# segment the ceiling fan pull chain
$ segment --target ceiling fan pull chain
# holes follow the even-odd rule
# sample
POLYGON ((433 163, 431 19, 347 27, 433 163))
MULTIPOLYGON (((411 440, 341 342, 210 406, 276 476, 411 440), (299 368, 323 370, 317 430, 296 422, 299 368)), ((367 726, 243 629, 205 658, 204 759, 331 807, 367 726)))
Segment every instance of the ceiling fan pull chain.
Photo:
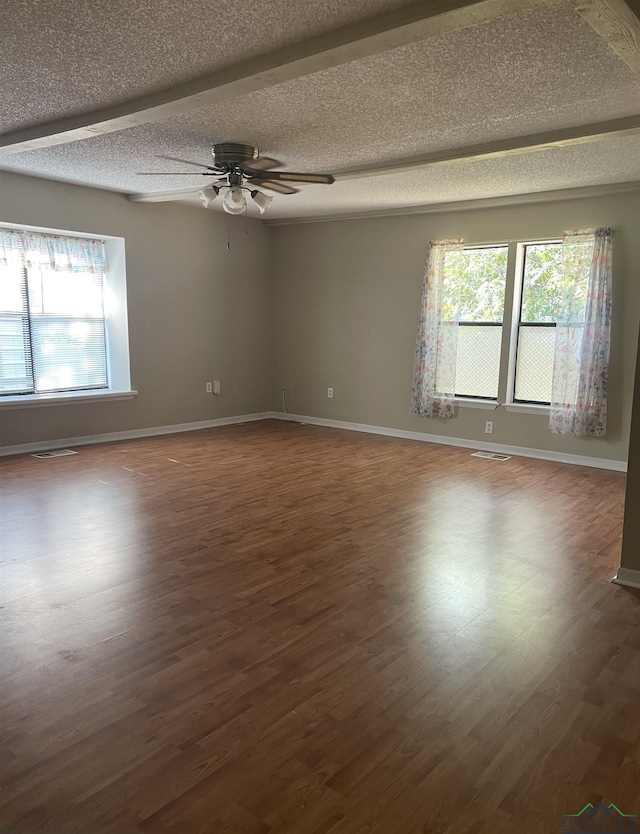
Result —
POLYGON ((227 215, 227 250, 230 250, 231 246, 230 245, 230 225, 229 227, 230 221, 230 217, 231 216, 227 215))

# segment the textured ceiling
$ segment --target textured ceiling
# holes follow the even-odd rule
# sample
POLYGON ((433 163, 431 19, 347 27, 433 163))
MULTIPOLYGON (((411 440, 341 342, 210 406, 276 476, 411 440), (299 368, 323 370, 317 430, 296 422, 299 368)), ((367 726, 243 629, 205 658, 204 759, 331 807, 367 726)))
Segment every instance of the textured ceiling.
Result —
MULTIPOLYGON (((330 186, 306 186, 296 195, 275 197, 265 218, 277 219, 396 209, 416 206, 516 195, 569 188, 593 186, 640 180, 640 135, 563 148, 557 148, 494 159, 459 162, 434 166, 424 170, 337 182, 330 186)), ((258 214, 252 205, 249 213, 258 214)))
MULTIPOLYGON (((158 159, 163 154, 209 163, 209 145, 220 140, 256 144, 263 154, 281 159, 290 170, 330 171, 619 118, 640 113, 640 81, 568 2, 560 2, 411 44, 305 76, 187 114, 101 136, 1 158, 0 168, 132 193, 190 187, 207 183, 198 175, 142 177, 136 172, 189 170, 187 166, 158 159)), ((3 92, 0 98, 0 130, 87 110, 162 88, 377 13, 406 5, 402 0, 337 0, 300 4, 279 0, 194 1, 183 4, 142 0, 85 3, 62 0, 9 0, 0 10, 0 68, 3 73, 3 92)), ((640 179, 640 138, 628 137, 489 160, 440 165, 417 172, 340 182, 325 188, 305 187, 299 195, 275 198, 268 213, 275 218, 391 208, 640 179)))
POLYGON ((191 0, 184 2, 174 0, 4 0, 0 5, 0 71, 3 89, 0 98, 0 131, 4 132, 17 127, 101 107, 162 89, 370 16, 406 5, 406 0, 317 0, 297 3, 286 0, 191 0))
POLYGON ((640 81, 572 8, 565 4, 533 11, 423 41, 266 89, 235 100, 232 111, 224 107, 208 108, 164 122, 141 135, 151 148, 152 133, 172 141, 206 142, 213 135, 216 141, 230 138, 257 144, 265 153, 273 153, 295 169, 337 170, 352 166, 616 118, 640 112, 640 81))

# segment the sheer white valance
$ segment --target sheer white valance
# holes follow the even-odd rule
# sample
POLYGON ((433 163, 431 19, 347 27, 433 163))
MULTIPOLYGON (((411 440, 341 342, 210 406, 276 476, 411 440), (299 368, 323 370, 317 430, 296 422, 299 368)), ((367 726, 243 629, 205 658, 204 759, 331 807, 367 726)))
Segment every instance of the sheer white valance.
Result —
POLYGON ((83 272, 95 274, 106 274, 107 268, 104 241, 41 233, 0 229, 0 266, 14 266, 18 265, 30 268, 46 269, 76 273, 83 272))

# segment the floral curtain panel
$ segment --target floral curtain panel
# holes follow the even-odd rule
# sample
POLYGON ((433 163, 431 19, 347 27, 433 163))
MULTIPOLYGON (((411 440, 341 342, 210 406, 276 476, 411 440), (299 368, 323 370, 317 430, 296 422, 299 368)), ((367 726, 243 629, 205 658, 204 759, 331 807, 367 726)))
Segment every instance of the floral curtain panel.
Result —
POLYGON ((105 274, 108 269, 103 241, 88 239, 0 229, 0 266, 20 264, 28 268, 50 269, 55 271, 84 272, 95 274, 105 274))
POLYGON ((442 317, 445 288, 445 265, 447 253, 462 248, 463 240, 430 241, 423 284, 419 323, 416 344, 411 412, 423 417, 453 417, 455 413, 454 393, 455 385, 457 342, 457 321, 443 322, 442 317))
POLYGON ((607 404, 607 383, 609 359, 612 286, 612 244, 610 228, 566 232, 563 238, 563 268, 566 288, 561 319, 557 321, 550 417, 550 429, 553 433, 601 436, 606 433, 607 404))

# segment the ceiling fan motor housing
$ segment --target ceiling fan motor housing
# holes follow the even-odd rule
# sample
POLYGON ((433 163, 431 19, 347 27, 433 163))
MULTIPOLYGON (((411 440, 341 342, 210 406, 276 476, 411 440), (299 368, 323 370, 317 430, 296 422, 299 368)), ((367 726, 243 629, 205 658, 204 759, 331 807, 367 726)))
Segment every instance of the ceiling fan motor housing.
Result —
POLYGON ((240 165, 258 158, 259 152, 257 148, 248 145, 233 143, 217 143, 212 148, 212 155, 215 165, 240 165))

